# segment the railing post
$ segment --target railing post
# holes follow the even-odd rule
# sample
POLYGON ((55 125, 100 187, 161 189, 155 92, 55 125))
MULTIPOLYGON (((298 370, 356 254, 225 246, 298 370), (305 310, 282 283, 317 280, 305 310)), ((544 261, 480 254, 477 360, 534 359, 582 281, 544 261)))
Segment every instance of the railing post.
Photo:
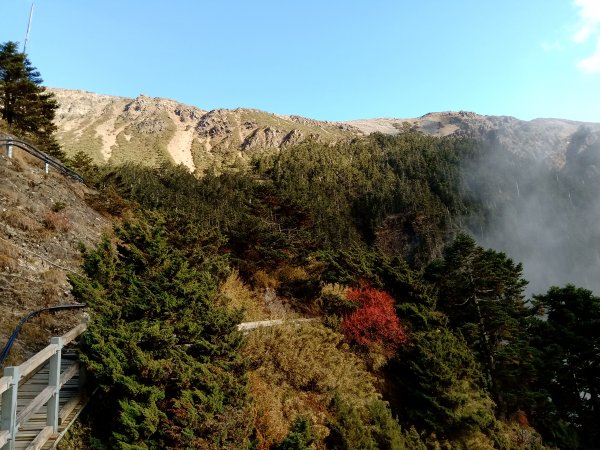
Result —
POLYGON ((54 387, 54 394, 49 400, 47 406, 47 425, 52 426, 55 433, 58 432, 59 409, 60 387, 61 364, 61 360, 63 341, 61 337, 53 337, 51 340, 51 345, 57 345, 57 352, 49 359, 49 378, 48 385, 54 387))
POLYGON ((48 174, 49 172, 49 165, 48 161, 44 161, 44 168, 45 174, 48 174))
POLYGON ((6 367, 4 370, 4 376, 10 376, 12 379, 9 389, 2 394, 1 424, 0 429, 1 431, 8 430, 10 434, 8 442, 3 446, 1 450, 14 450, 15 446, 15 441, 17 430, 16 416, 17 406, 18 386, 20 379, 19 367, 6 367))
POLYGON ((9 138, 6 142, 6 155, 8 158, 12 158, 13 153, 12 144, 12 140, 9 138))

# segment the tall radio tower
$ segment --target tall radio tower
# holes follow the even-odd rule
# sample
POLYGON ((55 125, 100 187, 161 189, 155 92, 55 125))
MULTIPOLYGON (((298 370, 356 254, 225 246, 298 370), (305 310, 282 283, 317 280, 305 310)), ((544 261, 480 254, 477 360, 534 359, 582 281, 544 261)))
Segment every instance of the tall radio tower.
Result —
POLYGON ((23 54, 27 53, 26 52, 26 49, 29 37, 29 35, 32 19, 34 7, 34 2, 32 2, 27 29, 23 46, 23 54))

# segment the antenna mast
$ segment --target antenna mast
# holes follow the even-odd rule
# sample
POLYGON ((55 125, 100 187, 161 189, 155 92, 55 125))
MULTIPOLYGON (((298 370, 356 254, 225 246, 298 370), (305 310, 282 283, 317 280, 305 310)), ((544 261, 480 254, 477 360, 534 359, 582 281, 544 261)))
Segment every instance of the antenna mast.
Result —
POLYGON ((32 19, 34 7, 34 2, 32 2, 28 24, 24 42, 23 49, 23 54, 27 53, 26 52, 26 49, 29 37, 29 35, 32 19))

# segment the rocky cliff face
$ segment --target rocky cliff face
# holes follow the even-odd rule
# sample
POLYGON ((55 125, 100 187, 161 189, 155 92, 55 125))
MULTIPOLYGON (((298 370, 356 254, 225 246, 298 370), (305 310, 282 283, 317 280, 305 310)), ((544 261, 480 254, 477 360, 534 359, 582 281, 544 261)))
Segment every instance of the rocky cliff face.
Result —
POLYGON ((311 139, 326 142, 336 142, 363 134, 358 129, 349 125, 324 122, 292 116, 282 116, 251 109, 215 110, 209 112, 166 99, 148 97, 141 95, 134 99, 101 95, 81 91, 53 89, 60 106, 55 119, 59 129, 58 138, 67 153, 72 154, 83 151, 99 162, 123 163, 128 161, 139 162, 155 165, 167 160, 184 165, 192 171, 203 171, 211 167, 234 164, 236 160, 247 161, 253 150, 277 149, 311 139))
POLYGON ((585 123, 559 119, 537 119, 530 121, 524 121, 508 116, 484 116, 469 112, 450 112, 430 113, 415 119, 376 119, 352 121, 347 123, 359 129, 364 133, 381 132, 385 134, 397 134, 407 127, 413 127, 429 135, 440 136, 454 135, 471 137, 502 148, 518 155, 532 157, 537 160, 545 161, 550 166, 561 167, 565 164, 567 151, 572 146, 571 140, 584 130, 600 131, 600 124, 594 123, 585 123))
POLYGON ((573 154, 574 139, 586 129, 596 137, 600 131, 600 124, 584 123, 558 119, 539 119, 523 121, 507 116, 485 116, 463 111, 431 113, 415 119, 373 119, 344 122, 326 122, 295 116, 283 116, 252 109, 220 109, 207 111, 166 99, 149 97, 141 95, 134 99, 101 95, 76 90, 52 89, 60 105, 56 118, 59 129, 58 138, 68 155, 82 150, 99 162, 121 163, 129 161, 155 165, 167 160, 201 173, 207 169, 247 162, 254 151, 276 149, 310 140, 325 142, 336 142, 375 132, 397 134, 408 128, 414 128, 427 134, 438 136, 458 135, 472 137, 520 155, 533 157, 555 167, 561 167, 565 164, 568 150, 573 154))

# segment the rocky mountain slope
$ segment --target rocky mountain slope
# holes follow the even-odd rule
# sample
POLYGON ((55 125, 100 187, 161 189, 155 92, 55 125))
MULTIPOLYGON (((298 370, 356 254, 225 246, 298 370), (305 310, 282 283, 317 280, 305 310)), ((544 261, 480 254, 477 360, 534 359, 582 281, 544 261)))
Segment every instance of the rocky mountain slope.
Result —
POLYGON ((247 162, 253 152, 268 149, 277 149, 311 139, 326 142, 334 142, 372 133, 397 134, 407 127, 413 127, 427 134, 438 136, 457 135, 473 137, 501 147, 515 154, 532 156, 553 166, 562 167, 566 160, 567 149, 572 148, 572 138, 583 129, 593 132, 600 132, 600 124, 578 122, 559 119, 539 119, 524 121, 509 116, 484 116, 469 112, 438 112, 411 119, 372 119, 343 122, 325 122, 294 116, 283 116, 252 109, 221 109, 207 111, 171 100, 141 95, 134 99, 95 94, 78 90, 52 89, 60 105, 55 119, 59 129, 58 138, 68 155, 82 150, 99 162, 121 163, 131 161, 154 165, 167 160, 180 164, 200 173, 207 169, 247 162))
POLYGON ((591 131, 600 131, 600 123, 586 123, 560 119, 536 119, 529 121, 524 121, 508 116, 488 116, 480 115, 470 112, 461 111, 459 112, 442 112, 430 113, 415 119, 376 119, 351 121, 346 123, 357 128, 366 134, 374 132, 380 132, 386 134, 397 134, 405 127, 413 127, 428 135, 441 136, 455 135, 472 137, 503 148, 514 154, 532 157, 537 160, 542 160, 553 166, 562 167, 565 162, 566 154, 574 135, 584 129, 591 131))
MULTIPOLYGON (((85 197, 92 192, 85 185, 67 178, 53 171, 48 174, 44 173, 43 163, 14 147, 12 160, 0 153, 0 310, 0 345, 4 346, 6 339, 18 322, 25 314, 43 307, 74 303, 67 277, 68 272, 80 272, 81 258, 79 245, 93 246, 97 242, 104 227, 110 222, 87 205, 85 197)), ((58 313, 54 315, 45 314, 31 321, 23 330, 10 355, 9 364, 24 360, 42 346, 47 345, 49 337, 59 335, 78 323, 81 310, 58 313)))
POLYGON ((165 99, 148 97, 141 95, 134 99, 101 95, 81 91, 53 89, 60 106, 56 116, 56 122, 59 128, 58 138, 69 155, 82 150, 99 162, 121 163, 131 161, 155 165, 166 160, 185 165, 192 171, 202 171, 210 167, 218 167, 223 164, 232 165, 238 160, 245 160, 255 150, 279 148, 311 139, 327 142, 334 142, 361 134, 359 130, 348 125, 324 122, 293 116, 282 116, 251 109, 219 110, 207 111, 165 99))

